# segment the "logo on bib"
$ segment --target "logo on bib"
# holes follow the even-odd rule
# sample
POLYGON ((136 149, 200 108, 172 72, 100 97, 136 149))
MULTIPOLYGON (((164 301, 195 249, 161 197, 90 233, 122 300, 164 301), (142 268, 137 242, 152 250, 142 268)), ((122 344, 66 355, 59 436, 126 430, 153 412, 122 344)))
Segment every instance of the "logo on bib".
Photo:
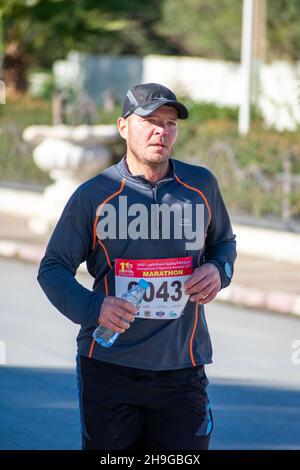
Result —
POLYGON ((174 319, 172 318, 177 318, 177 316, 178 316, 176 312, 172 311, 170 311, 169 314, 169 318, 174 319))
POLYGON ((159 318, 163 317, 165 314, 165 312, 161 311, 157 311, 156 314, 159 318))

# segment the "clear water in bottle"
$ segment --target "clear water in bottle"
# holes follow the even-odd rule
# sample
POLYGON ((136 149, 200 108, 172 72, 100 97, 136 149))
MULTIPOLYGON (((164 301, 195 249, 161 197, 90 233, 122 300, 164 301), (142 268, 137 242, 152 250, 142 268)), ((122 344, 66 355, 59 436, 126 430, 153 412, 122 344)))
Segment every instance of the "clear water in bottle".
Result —
MULTIPOLYGON (((116 340, 120 333, 114 331, 109 328, 102 325, 100 325, 93 331, 93 337, 96 342, 102 346, 107 348, 111 346, 116 340)), ((123 298, 135 305, 137 310, 139 309, 142 299, 146 291, 149 286, 149 283, 143 279, 141 279, 138 284, 130 289, 126 292, 122 294, 121 298, 123 298)), ((128 320, 123 319, 124 322, 128 320)))

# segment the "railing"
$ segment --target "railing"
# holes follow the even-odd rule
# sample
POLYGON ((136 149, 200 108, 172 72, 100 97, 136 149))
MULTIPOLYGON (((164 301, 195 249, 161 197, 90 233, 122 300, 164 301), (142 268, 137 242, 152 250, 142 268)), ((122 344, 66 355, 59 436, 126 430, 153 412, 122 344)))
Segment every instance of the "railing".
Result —
MULTIPOLYGON (((201 159, 201 163, 212 171, 217 178, 225 201, 233 220, 239 222, 293 231, 300 232, 300 174, 292 174, 292 161, 295 156, 291 150, 282 154, 282 172, 266 175, 257 164, 251 164, 245 167, 240 166, 233 147, 227 143, 217 142, 211 146, 206 156, 201 159)), ((191 162, 196 163, 192 157, 191 162)))

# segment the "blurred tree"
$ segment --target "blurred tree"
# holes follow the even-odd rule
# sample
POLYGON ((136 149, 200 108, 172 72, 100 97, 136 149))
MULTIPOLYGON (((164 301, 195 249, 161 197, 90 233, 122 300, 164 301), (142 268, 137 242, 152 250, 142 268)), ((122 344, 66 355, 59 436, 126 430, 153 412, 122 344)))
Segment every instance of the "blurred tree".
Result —
MULTIPOLYGON (((243 0, 219 0, 215 2, 208 0, 163 0, 161 10, 161 17, 156 28, 157 33, 165 37, 168 45, 172 45, 180 54, 239 61, 240 57, 240 47, 242 12, 243 0)), ((292 61, 300 60, 300 0, 268 0, 267 5, 267 52, 266 56, 268 60, 285 59, 292 61)))
MULTIPOLYGON (((122 55, 126 54, 143 55, 152 53, 163 54, 179 54, 238 61, 240 54, 242 0, 219 0, 215 2, 208 0, 148 0, 144 2, 135 0, 0 0, 0 43, 2 35, 3 45, 0 49, 3 53, 3 73, 8 93, 15 93, 26 89, 26 72, 29 65, 39 66, 45 68, 50 67, 55 59, 65 58, 70 49, 93 53, 122 55)), ((283 57, 293 60, 300 58, 300 0, 269 0, 267 7, 269 48, 268 58, 283 57)))
POLYGON ((300 0, 269 0, 267 6, 267 27, 268 49, 268 59, 270 60, 277 59, 300 60, 300 0))
POLYGON ((153 28, 159 15, 160 0, 153 0, 144 3, 137 0, 73 0, 0 0, 0 21, 2 18, 4 50, 3 63, 3 72, 8 94, 17 93, 26 89, 26 71, 29 64, 49 67, 55 59, 64 58, 68 52, 72 49, 94 53, 133 54, 142 54, 150 52, 157 42, 160 49, 164 51, 164 40, 160 40, 153 28))
POLYGON ((174 45, 179 53, 186 55, 191 55, 212 58, 220 58, 230 60, 238 61, 240 56, 241 19, 242 19, 242 0, 219 0, 215 2, 208 0, 166 0, 163 2, 161 19, 157 27, 157 32, 164 36, 169 43, 174 45))

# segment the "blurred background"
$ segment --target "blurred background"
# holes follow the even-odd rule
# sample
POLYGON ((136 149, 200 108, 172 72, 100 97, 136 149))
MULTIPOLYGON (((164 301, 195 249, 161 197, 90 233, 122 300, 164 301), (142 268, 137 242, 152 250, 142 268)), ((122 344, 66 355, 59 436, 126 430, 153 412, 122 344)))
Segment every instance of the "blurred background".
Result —
MULTIPOLYGON (((0 380, 0 399, 3 415, 0 424, 0 449, 79 449, 80 442, 74 369, 77 326, 70 323, 49 304, 36 283, 37 268, 52 230, 68 198, 79 184, 120 159, 126 150, 116 130, 116 119, 120 114, 124 95, 131 86, 143 82, 159 82, 172 89, 190 110, 190 118, 181 124, 173 158, 210 168, 217 177, 237 235, 238 253, 234 280, 206 310, 215 352, 214 364, 207 367, 215 421, 212 448, 241 449, 299 449, 300 387, 300 105, 300 0, 150 0, 146 2, 135 0, 0 0, 0 380), (41 433, 46 419, 48 424, 47 433, 41 433), (72 430, 66 435, 66 426, 72 430)), ((91 288, 92 282, 82 265, 78 275, 79 281, 91 288)))

